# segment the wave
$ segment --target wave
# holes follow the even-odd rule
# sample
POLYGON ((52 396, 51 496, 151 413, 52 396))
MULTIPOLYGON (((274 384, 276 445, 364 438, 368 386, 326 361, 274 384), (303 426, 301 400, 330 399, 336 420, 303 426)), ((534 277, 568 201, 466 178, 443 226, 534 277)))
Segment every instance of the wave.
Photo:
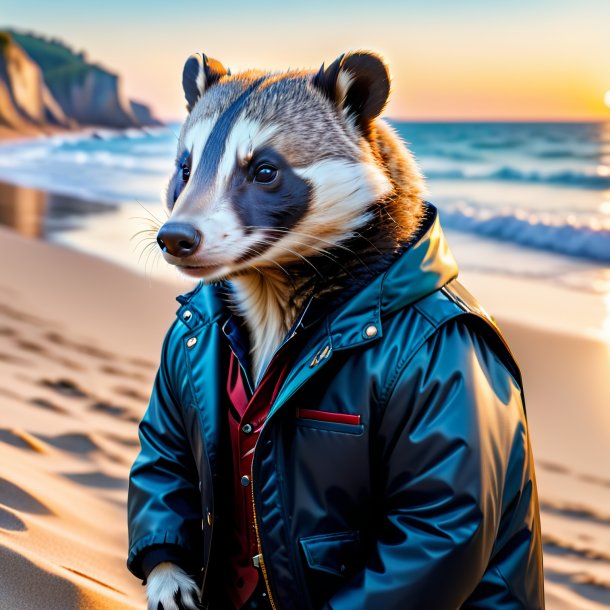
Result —
POLYGON ((482 171, 458 169, 431 169, 425 172, 428 179, 477 180, 483 180, 510 181, 530 183, 541 183, 590 188, 595 189, 605 189, 610 188, 610 172, 606 175, 600 174, 593 170, 586 171, 568 170, 552 172, 532 171, 526 171, 509 166, 505 166, 488 171, 482 171))
POLYGON ((556 212, 552 213, 539 213, 521 210, 491 210, 487 208, 481 208, 466 204, 458 204, 440 209, 441 221, 445 227, 544 250, 610 264, 610 218, 605 218, 594 215, 579 215, 556 212))

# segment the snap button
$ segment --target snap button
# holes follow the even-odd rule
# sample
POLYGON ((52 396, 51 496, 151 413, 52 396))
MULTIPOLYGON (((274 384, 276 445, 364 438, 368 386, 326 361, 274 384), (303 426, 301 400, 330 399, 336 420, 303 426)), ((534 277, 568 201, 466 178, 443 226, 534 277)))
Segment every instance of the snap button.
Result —
POLYGON ((182 315, 183 319, 186 321, 190 320, 192 317, 192 313, 190 310, 186 310, 182 315))
POLYGON ((240 481, 242 486, 246 487, 250 485, 250 479, 247 475, 243 475, 245 476, 242 476, 240 481))
POLYGON ((212 513, 208 511, 207 516, 207 522, 209 526, 211 526, 213 522, 213 517, 212 513))
POLYGON ((372 324, 367 326, 364 330, 364 335, 369 338, 371 338, 377 335, 378 331, 377 326, 372 324))
POLYGON ((243 425, 242 430, 245 434, 249 434, 252 433, 253 429, 253 427, 251 424, 247 423, 248 424, 243 425))
POLYGON ((188 339, 186 344, 189 349, 193 347, 194 347, 197 342, 197 338, 196 337, 192 337, 188 339))

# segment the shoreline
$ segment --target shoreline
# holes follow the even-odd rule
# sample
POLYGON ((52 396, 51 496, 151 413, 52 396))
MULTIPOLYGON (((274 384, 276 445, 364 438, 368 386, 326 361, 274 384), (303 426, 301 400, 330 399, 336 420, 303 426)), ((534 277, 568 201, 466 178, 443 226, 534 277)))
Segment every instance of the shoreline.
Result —
MULTIPOLYGON (((590 261, 567 257, 451 229, 445 229, 449 245, 458 262, 460 281, 479 298, 491 315, 534 327, 560 331, 610 342, 610 266, 590 261), (528 262, 535 258, 546 261, 541 266, 543 273, 529 276, 528 262), (497 261, 514 261, 501 270, 497 261), (582 312, 579 316, 570 315, 572 311, 582 312)), ((0 226, 5 225, 23 235, 56 244, 112 262, 141 275, 157 279, 176 286, 186 285, 187 281, 155 255, 142 257, 143 245, 138 241, 129 240, 151 222, 151 212, 144 206, 59 193, 42 188, 24 186, 0 180, 0 226)))

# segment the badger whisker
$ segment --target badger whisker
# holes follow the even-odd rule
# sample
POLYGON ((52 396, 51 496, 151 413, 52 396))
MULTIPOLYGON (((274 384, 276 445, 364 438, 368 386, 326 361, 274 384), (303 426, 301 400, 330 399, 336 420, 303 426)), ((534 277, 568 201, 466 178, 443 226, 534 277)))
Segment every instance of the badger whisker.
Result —
MULTIPOLYGON (((281 264, 274 260, 266 256, 262 253, 252 246, 247 246, 245 249, 246 252, 252 253, 255 257, 260 258, 265 261, 270 262, 276 265, 287 277, 292 283, 292 279, 289 273, 281 264)), ((246 261, 246 266, 253 268, 260 273, 262 273, 258 268, 246 261)))
POLYGON ((156 242, 151 242, 145 245, 142 250, 138 258, 138 263, 139 265, 142 259, 142 258, 146 252, 153 251, 154 249, 153 245, 154 246, 156 246, 156 242))
POLYGON ((323 279, 323 275, 321 273, 313 263, 305 257, 296 251, 284 246, 277 242, 266 240, 263 238, 259 238, 259 241, 265 245, 277 247, 285 251, 290 253, 290 254, 299 258, 305 263, 310 266, 319 277, 323 279))
MULTIPOLYGON (((137 199, 135 200, 145 212, 161 226, 162 225, 164 221, 161 220, 138 200, 137 199)), ((166 214, 167 217, 169 217, 169 214, 164 210, 166 214)))

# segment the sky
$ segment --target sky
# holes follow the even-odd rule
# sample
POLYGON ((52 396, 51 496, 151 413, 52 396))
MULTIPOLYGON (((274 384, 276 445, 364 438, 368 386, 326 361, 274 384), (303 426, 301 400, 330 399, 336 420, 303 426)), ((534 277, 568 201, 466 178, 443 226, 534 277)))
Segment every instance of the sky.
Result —
POLYGON ((610 120, 610 108, 603 102, 610 85, 610 0, 399 0, 353 0, 247 1, 225 0, 213 3, 205 0, 106 0, 100 3, 77 0, 0 0, 0 26, 31 30, 58 37, 78 50, 86 50, 88 58, 122 74, 126 95, 150 104, 160 118, 181 120, 185 115, 181 81, 182 64, 192 52, 202 51, 235 71, 249 67, 273 69, 316 68, 351 49, 370 49, 381 53, 389 64, 392 77, 392 92, 385 116, 407 120, 610 120))

